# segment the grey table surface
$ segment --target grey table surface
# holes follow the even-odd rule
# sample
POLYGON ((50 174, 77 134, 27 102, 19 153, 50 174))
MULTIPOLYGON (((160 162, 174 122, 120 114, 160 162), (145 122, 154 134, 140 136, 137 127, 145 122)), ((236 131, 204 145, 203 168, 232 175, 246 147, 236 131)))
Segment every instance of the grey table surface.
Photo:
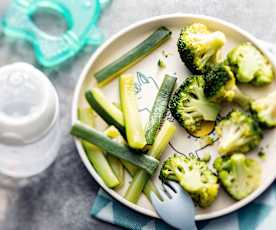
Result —
MULTIPOLYGON (((57 160, 52 166, 40 175, 21 182, 21 185, 9 192, 0 184, 0 230, 56 230, 65 229, 69 230, 104 229, 117 229, 119 228, 94 219, 90 217, 89 211, 99 187, 82 164, 69 132, 71 104, 74 88, 81 72, 92 52, 92 48, 88 48, 71 61, 63 65, 57 70, 42 69, 49 77, 57 89, 61 102, 62 144, 57 160)), ((105 11, 100 20, 99 24, 107 38, 129 25, 139 20, 159 15, 177 12, 203 14, 221 18, 240 26, 259 38, 273 42, 276 37, 276 0, 270 0, 185 0, 160 0, 156 1, 144 0, 114 0, 110 7, 105 11)), ((36 65, 31 47, 23 42, 11 40, 1 35, 0 40, 0 66, 18 61, 24 61, 36 65)), ((4 13, 9 1, 0 0, 0 16, 4 13)), ((0 182, 6 182, 1 176, 0 182)))

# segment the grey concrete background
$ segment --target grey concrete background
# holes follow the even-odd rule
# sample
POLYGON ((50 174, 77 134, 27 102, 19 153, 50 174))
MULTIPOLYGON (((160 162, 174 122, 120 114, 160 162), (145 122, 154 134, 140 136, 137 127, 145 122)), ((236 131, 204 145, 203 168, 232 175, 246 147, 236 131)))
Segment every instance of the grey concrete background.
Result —
MULTIPOLYGON (((80 73, 92 52, 90 47, 70 62, 61 66, 59 70, 49 70, 43 69, 56 87, 60 97, 61 105, 61 117, 63 138, 60 153, 55 163, 44 173, 36 177, 22 181, 20 187, 8 190, 4 188, 5 181, 1 176, 0 195, 0 230, 57 230, 64 229, 68 230, 107 229, 118 229, 118 228, 91 218, 89 214, 90 207, 98 189, 98 185, 91 177, 81 162, 73 142, 69 134, 71 102, 74 89, 80 73)), ((276 37, 276 1, 272 0, 160 0, 153 1, 146 0, 114 0, 109 9, 105 11, 100 21, 99 25, 108 37, 125 27, 139 20, 158 15, 178 12, 204 14, 221 18, 236 24, 259 38, 273 42, 276 37)), ((23 42, 10 40, 0 35, 0 66, 17 61, 25 61, 36 65, 31 48, 23 42)), ((8 3, 6 0, 0 0, 0 14, 3 14, 8 3)), ((49 23, 45 26, 55 26, 49 23)))

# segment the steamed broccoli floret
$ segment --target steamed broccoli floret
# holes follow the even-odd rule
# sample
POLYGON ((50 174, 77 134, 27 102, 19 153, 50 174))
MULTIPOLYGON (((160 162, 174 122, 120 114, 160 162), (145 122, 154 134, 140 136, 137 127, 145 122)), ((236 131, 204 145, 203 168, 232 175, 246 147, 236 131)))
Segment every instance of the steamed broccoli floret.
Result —
POLYGON ((193 133, 200 129, 201 125, 203 121, 215 121, 220 109, 218 105, 210 101, 205 97, 204 92, 205 83, 203 75, 197 75, 195 76, 189 76, 176 91, 170 101, 169 106, 171 112, 174 117, 189 133, 193 133))
POLYGON ((250 194, 257 189, 260 183, 261 172, 261 168, 258 162, 253 159, 247 158, 242 154, 237 153, 230 156, 222 157, 217 158, 214 163, 214 167, 217 171, 219 179, 222 185, 229 194, 232 197, 237 200, 240 200, 246 197, 250 194))
POLYGON ((251 105, 251 109, 253 113, 258 120, 261 124, 267 127, 275 127, 276 125, 276 90, 275 92, 271 93, 264 98, 258 99, 252 102, 251 105))
POLYGON ((239 82, 246 83, 250 82, 255 85, 263 85, 271 83, 273 79, 273 72, 272 67, 267 58, 255 47, 251 43, 247 42, 240 45, 230 51, 227 56, 227 62, 229 66, 230 66, 236 77, 239 82))
POLYGON ((195 23, 191 25, 184 27, 181 31, 180 36, 178 40, 177 47, 178 45, 178 51, 182 60, 192 73, 197 74, 201 74, 205 72, 209 64, 216 63, 218 54, 218 52, 224 44, 226 40, 225 36, 222 32, 216 31, 218 32, 210 32, 208 28, 204 25, 199 23, 195 23))
POLYGON ((171 180, 179 183, 185 191, 189 193, 194 202, 201 207, 207 207, 211 205, 216 198, 218 193, 219 186, 217 182, 217 178, 208 167, 207 163, 201 160, 193 155, 188 156, 180 155, 174 155, 167 159, 164 163, 160 173, 160 179, 164 182, 171 180))
POLYGON ((216 127, 216 133, 219 137, 218 144, 218 152, 223 155, 231 154, 238 151, 242 153, 246 153, 256 148, 259 144, 262 138, 262 131, 258 124, 258 122, 254 120, 253 116, 246 113, 238 110, 234 110, 228 114, 225 118, 220 121, 216 127))
POLYGON ((213 66, 211 70, 205 75, 205 80, 206 84, 205 89, 205 93, 206 97, 215 102, 219 102, 224 100, 237 103, 244 108, 248 108, 251 101, 251 99, 240 91, 236 84, 235 78, 230 68, 227 66, 223 64, 218 64, 213 66))

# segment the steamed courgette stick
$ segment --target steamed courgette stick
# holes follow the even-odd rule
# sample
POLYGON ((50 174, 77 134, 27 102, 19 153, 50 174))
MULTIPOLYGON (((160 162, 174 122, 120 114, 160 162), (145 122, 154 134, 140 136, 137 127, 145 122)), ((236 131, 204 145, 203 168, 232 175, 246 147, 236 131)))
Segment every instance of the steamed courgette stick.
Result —
MULTIPOLYGON (((101 150, 97 147, 96 146, 85 141, 82 141, 82 144, 86 152, 87 156, 89 160, 92 164, 98 174, 104 182, 109 188, 113 188, 118 186, 120 183, 118 179, 109 164, 106 158, 101 150)), ((93 116, 93 112, 91 108, 87 108, 83 109, 79 109, 79 117, 80 121, 81 121, 92 127, 93 127, 93 122, 94 118, 93 116)))
MULTIPOLYGON (((120 159, 117 158, 107 153, 106 157, 113 171, 118 179, 120 183, 116 188, 123 186, 125 179, 124 167, 120 159)), ((116 140, 120 134, 118 130, 113 126, 109 126, 104 132, 108 137, 114 140, 114 139, 116 140)))
POLYGON ((136 149, 142 149, 146 144, 145 134, 144 130, 138 109, 138 104, 134 86, 135 80, 134 76, 129 74, 125 74, 120 76, 119 82, 120 90, 120 98, 124 121, 126 132, 127 141, 130 147, 136 149))
MULTIPOLYGON (((110 126, 105 132, 108 137, 122 144, 126 144, 125 140, 124 139, 121 135, 119 131, 114 126, 110 126)), ((121 162, 123 165, 132 176, 136 171, 138 168, 138 167, 127 161, 121 159, 121 162)))
POLYGON ((132 163, 137 166, 146 170, 149 174, 153 174, 157 167, 158 167, 159 161, 152 157, 144 154, 137 153, 132 149, 125 145, 115 142, 99 131, 86 125, 86 124, 80 122, 76 122, 71 129, 71 134, 76 137, 80 138, 93 144, 100 148, 102 150, 114 156, 132 163))
POLYGON ((151 193, 155 193, 153 194, 157 195, 158 199, 159 197, 161 201, 162 199, 161 195, 158 189, 154 183, 150 178, 144 186, 143 191, 143 192, 150 202, 151 200, 151 193))
POLYGON ((143 190, 145 185, 149 180, 151 176, 145 171, 143 170, 138 170, 134 175, 126 193, 124 197, 127 200, 133 203, 137 203, 143 190))
POLYGON ((119 181, 119 185, 115 187, 118 188, 119 188, 123 186, 125 181, 125 174, 124 167, 119 159, 109 154, 107 154, 106 157, 108 161, 108 162, 114 173, 119 181))
POLYGON ((149 120, 146 125, 145 132, 145 133, 147 144, 152 145, 156 136, 167 111, 168 103, 172 94, 176 81, 177 78, 172 76, 166 75, 165 76, 162 83, 154 102, 150 115, 149 120))
MULTIPOLYGON (((105 134, 109 137, 113 139, 114 139, 120 143, 125 144, 125 140, 124 139, 121 135, 119 131, 113 126, 110 126, 106 131, 105 129, 105 134)), ((144 187, 143 191, 144 193, 148 198, 150 201, 150 194, 151 192, 155 193, 159 198, 160 196, 160 194, 157 188, 154 183, 150 180, 149 180, 144 187)), ((136 171, 140 169, 136 166, 124 160, 120 160, 123 165, 131 176, 132 177, 133 177, 136 171)), ((118 176, 116 177, 120 178, 120 176, 118 176)), ((113 157, 114 158, 116 159, 117 158, 113 157)), ((111 166, 112 168, 112 163, 111 166)), ((108 156, 110 156, 109 154, 108 156)), ((121 168, 120 169, 121 171, 121 168)))
POLYGON ((139 168, 131 163, 127 162, 129 161, 121 160, 122 163, 131 176, 135 175, 133 174, 138 170, 136 169, 140 169, 139 168))
MULTIPOLYGON (((155 140, 155 141, 148 153, 151 156, 157 159, 159 159, 166 148, 169 142, 173 136, 176 130, 176 129, 175 125, 171 122, 167 120, 166 120, 163 125, 155 140)), ((141 169, 140 169, 136 171, 132 181, 124 197, 129 201, 136 204, 139 199, 141 193, 145 185, 149 180, 151 176, 145 170, 141 169)))
POLYGON ((171 31, 165 27, 161 27, 156 30, 156 31, 135 47, 120 57, 97 72, 95 73, 95 77, 99 85, 102 86, 121 74, 153 51, 161 45, 166 41, 168 40, 171 34, 171 31))
POLYGON ((101 90, 97 88, 93 88, 92 90, 87 90, 85 94, 86 99, 87 101, 94 110, 107 124, 112 125, 114 125, 125 137, 125 128, 123 115, 122 111, 105 97, 101 90))
MULTIPOLYGON (((148 180, 145 185, 143 189, 143 193, 144 193, 150 201, 151 197, 151 192, 155 193, 160 199, 161 197, 159 191, 154 183, 150 180, 148 180)), ((131 176, 132 177, 134 177, 136 171, 140 169, 139 168, 135 166, 128 162, 124 161, 125 162, 122 162, 124 166, 128 172, 131 176)))

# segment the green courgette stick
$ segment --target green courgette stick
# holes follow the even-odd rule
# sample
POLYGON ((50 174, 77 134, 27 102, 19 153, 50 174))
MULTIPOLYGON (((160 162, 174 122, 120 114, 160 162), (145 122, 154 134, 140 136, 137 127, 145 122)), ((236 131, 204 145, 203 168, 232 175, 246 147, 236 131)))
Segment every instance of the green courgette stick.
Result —
POLYGON ((114 61, 95 73, 95 77, 97 81, 99 86, 102 86, 109 82, 116 77, 117 77, 132 66, 149 54, 164 43, 164 42, 168 40, 171 35, 171 31, 165 27, 160 27, 153 33, 143 41, 135 47, 114 61))
POLYGON ((114 156, 128 161, 141 168, 145 169, 148 173, 152 175, 155 171, 159 164, 159 161, 152 157, 141 153, 138 153, 132 149, 125 145, 115 142, 99 131, 84 124, 80 122, 76 122, 71 129, 71 134, 75 136, 91 143, 95 145, 104 151, 114 156))
POLYGON ((107 124, 112 125, 114 125, 125 137, 125 132, 124 119, 122 111, 115 105, 108 100, 104 95, 101 90, 97 88, 93 88, 92 90, 87 90, 85 94, 86 99, 87 101, 94 110, 107 124))
MULTIPOLYGON (((113 188, 118 186, 120 183, 109 164, 102 151, 94 145, 89 143, 90 142, 82 141, 83 146, 86 152, 87 156, 89 160, 92 164, 98 174, 104 182, 109 188, 113 188)), ((92 109, 88 108, 84 109, 79 109, 79 119, 83 122, 92 127, 93 127, 93 119, 94 121, 93 113, 92 109)))
POLYGON ((131 176, 133 176, 137 170, 138 169, 139 169, 138 167, 132 164, 127 161, 123 160, 121 160, 122 163, 131 176))
MULTIPOLYGON (((106 135, 110 138, 114 140, 119 143, 124 144, 126 144, 126 142, 118 130, 118 129, 113 126, 110 126, 105 132, 106 135)), ((139 168, 128 161, 120 159, 123 165, 127 170, 130 174, 131 175, 133 176, 136 171, 139 168)))
MULTIPOLYGON (((151 197, 151 192, 155 193, 160 199, 161 197, 159 191, 154 183, 150 180, 148 180, 143 189, 143 193, 144 193, 150 201, 151 197)), ((139 168, 135 166, 128 162, 124 161, 122 161, 122 163, 127 170, 131 176, 132 177, 134 177, 136 171, 140 169, 139 168)))
MULTIPOLYGON (((118 179, 120 183, 116 188, 122 187, 124 184, 125 178, 124 167, 120 159, 117 158, 109 154, 107 154, 106 157, 113 171, 118 179)), ((114 139, 118 138, 119 135, 120 137, 120 132, 113 126, 109 126, 104 132, 108 137, 114 140, 114 139)))
POLYGON ((176 82, 176 77, 165 75, 165 76, 162 83, 154 102, 150 115, 149 120, 146 125, 145 132, 145 133, 147 144, 152 145, 156 136, 167 111, 167 107, 176 82))
MULTIPOLYGON (((157 159, 159 159, 166 148, 169 142, 173 136, 176 130, 176 129, 175 125, 171 122, 167 120, 166 120, 159 133, 158 134, 152 147, 149 151, 148 154, 153 157, 157 159)), ((136 204, 139 199, 141 193, 145 185, 149 180, 151 176, 145 170, 141 169, 140 169, 136 171, 132 181, 124 197, 129 201, 136 204)))
POLYGON ((106 157, 107 159, 109 164, 116 176, 119 181, 119 185, 115 187, 118 188, 119 188, 123 186, 125 181, 125 174, 124 167, 120 160, 120 159, 117 158, 109 154, 108 153, 106 157))
MULTIPOLYGON (((125 144, 125 140, 124 139, 121 135, 119 131, 113 126, 110 126, 105 132, 106 135, 114 140, 114 139, 120 143, 125 144)), ((151 192, 155 193, 159 198, 161 198, 160 194, 157 188, 154 183, 150 180, 149 180, 144 187, 143 191, 144 193, 148 198, 150 201, 150 196, 151 192)), ((136 166, 124 160, 121 160, 121 164, 124 166, 131 176, 132 177, 133 177, 135 173, 139 168, 136 166)), ((120 169, 119 172, 120 174, 121 166, 117 161, 117 165, 116 167, 120 169)), ((120 177, 121 176, 116 174, 116 175, 119 179, 120 177)), ((108 155, 108 157, 110 156, 112 155, 108 155)), ((111 166, 113 169, 112 165, 111 163, 111 166)), ((112 158, 116 159, 115 157, 112 158)))
POLYGON ((134 86, 135 80, 134 76, 129 74, 125 74, 120 76, 120 80, 119 84, 120 88, 120 97, 123 115, 124 117, 124 122, 126 131, 127 141, 130 147, 136 149, 142 149, 146 144, 145 134, 140 115, 138 111, 138 104, 134 86))
POLYGON ((153 193, 157 195, 157 197, 161 199, 162 200, 161 194, 160 194, 158 189, 154 183, 149 179, 145 185, 144 184, 143 193, 145 194, 149 201, 151 201, 151 193, 153 193))

